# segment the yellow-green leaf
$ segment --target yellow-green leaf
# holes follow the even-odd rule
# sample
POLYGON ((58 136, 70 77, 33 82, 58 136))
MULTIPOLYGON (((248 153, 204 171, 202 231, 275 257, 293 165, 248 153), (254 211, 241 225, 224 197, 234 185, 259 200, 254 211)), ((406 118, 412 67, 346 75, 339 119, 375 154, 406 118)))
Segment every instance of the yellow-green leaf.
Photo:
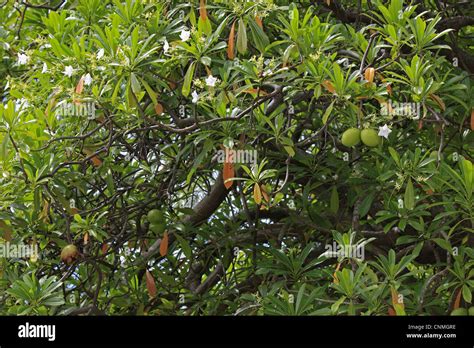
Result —
POLYGON ((261 204, 262 199, 262 195, 260 187, 256 182, 254 185, 254 187, 253 194, 255 202, 258 204, 261 204))
POLYGON ((404 198, 404 202, 405 206, 407 209, 411 210, 414 208, 415 204, 414 190, 413 185, 411 179, 409 179, 407 185, 405 192, 404 198))
POLYGON ((329 117, 333 109, 334 103, 334 101, 333 101, 326 110, 323 116, 322 120, 323 124, 326 124, 329 117))
POLYGON ((242 19, 239 19, 238 31, 237 36, 237 49, 240 54, 245 54, 247 50, 247 35, 245 23, 242 19))
POLYGON ((193 61, 189 66, 185 75, 183 84, 182 91, 183 96, 187 97, 190 93, 192 80, 193 80, 195 67, 195 61, 193 61))
POLYGON ((296 156, 295 155, 295 152, 292 146, 284 146, 285 151, 292 157, 296 156))

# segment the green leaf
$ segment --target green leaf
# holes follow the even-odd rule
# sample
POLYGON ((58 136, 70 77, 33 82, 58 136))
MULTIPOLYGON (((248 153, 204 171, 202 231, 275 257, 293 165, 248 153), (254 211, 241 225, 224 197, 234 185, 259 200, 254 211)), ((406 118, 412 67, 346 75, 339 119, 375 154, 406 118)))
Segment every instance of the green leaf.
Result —
POLYGON ((322 118, 323 125, 324 124, 326 124, 329 117, 333 109, 334 104, 334 100, 328 107, 325 112, 322 118))
POLYGON ((451 253, 452 253, 452 248, 449 242, 449 241, 446 240, 441 238, 436 238, 432 240, 442 248, 446 250, 451 253))
POLYGON ((408 179, 408 181, 405 192, 404 198, 404 202, 405 208, 411 210, 414 208, 415 204, 414 190, 413 185, 411 179, 408 179))
POLYGON ((207 56, 202 56, 200 60, 202 64, 207 65, 205 66, 210 66, 212 62, 211 58, 207 56))
POLYGON ((132 72, 130 76, 130 81, 133 93, 136 95, 141 92, 141 87, 139 82, 135 74, 132 72))
POLYGON ((144 79, 140 79, 154 105, 155 105, 158 103, 157 99, 157 95, 156 93, 151 87, 144 79))
POLYGON ((175 233, 174 235, 176 238, 176 239, 180 245, 182 250, 186 257, 190 260, 192 259, 192 250, 188 242, 182 237, 178 234, 175 233))
POLYGON ((295 156, 295 152, 293 148, 294 147, 287 145, 289 146, 284 146, 285 151, 289 154, 289 156, 293 157, 295 156))
POLYGON ((390 147, 388 147, 389 152, 391 156, 397 165, 398 166, 400 166, 400 159, 398 154, 394 148, 390 147))
POLYGON ((252 37, 253 43, 254 41, 255 46, 259 51, 263 53, 268 45, 269 45, 269 39, 268 37, 262 29, 256 22, 255 20, 251 19, 249 21, 249 26, 251 31, 252 37))
POLYGON ((8 134, 5 134, 1 143, 0 148, 0 158, 3 162, 4 161, 7 159, 8 155, 8 145, 9 139, 8 134))
POLYGON ((237 49, 240 54, 245 54, 247 50, 247 35, 245 21, 244 23, 243 19, 239 19, 237 35, 237 49))
POLYGON ((472 299, 472 293, 468 285, 464 284, 462 288, 462 293, 463 297, 466 302, 471 303, 472 299))
POLYGON ((332 313, 336 314, 337 313, 340 306, 345 300, 346 298, 347 297, 343 296, 341 298, 336 301, 332 306, 331 304, 331 309, 332 313))
POLYGON ((359 209, 359 215, 360 217, 364 217, 369 211, 371 206, 374 199, 375 194, 373 193, 371 193, 366 196, 361 203, 359 209))
POLYGON ((204 20, 200 17, 199 16, 198 23, 198 30, 206 34, 207 36, 211 34, 212 32, 212 27, 211 22, 208 17, 206 20, 204 20))
POLYGON ((114 88, 114 90, 111 97, 111 102, 114 103, 116 102, 116 99, 119 92, 121 88, 122 84, 123 83, 121 83, 124 77, 124 75, 122 75, 117 82, 114 88))
POLYGON ((183 84, 182 91, 183 96, 187 97, 190 93, 192 80, 193 80, 194 76, 195 65, 195 61, 193 61, 189 66, 185 75, 183 84))

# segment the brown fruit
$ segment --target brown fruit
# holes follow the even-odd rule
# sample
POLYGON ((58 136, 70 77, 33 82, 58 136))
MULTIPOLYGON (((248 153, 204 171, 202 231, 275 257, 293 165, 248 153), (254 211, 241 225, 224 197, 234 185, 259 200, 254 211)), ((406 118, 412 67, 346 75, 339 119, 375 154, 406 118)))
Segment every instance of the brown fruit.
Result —
POLYGON ((372 83, 374 79, 375 69, 371 67, 365 70, 364 76, 366 80, 370 83, 372 83))
POLYGON ((62 249, 60 257, 62 261, 69 265, 70 264, 78 257, 79 253, 79 252, 76 246, 72 244, 69 244, 62 249))

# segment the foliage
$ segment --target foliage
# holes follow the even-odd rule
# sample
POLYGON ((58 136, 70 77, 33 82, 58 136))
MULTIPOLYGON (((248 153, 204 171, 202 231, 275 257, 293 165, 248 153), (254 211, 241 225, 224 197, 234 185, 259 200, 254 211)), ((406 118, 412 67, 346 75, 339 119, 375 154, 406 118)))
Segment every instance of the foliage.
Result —
POLYGON ((474 11, 466 1, 440 8, 437 1, 376 0, 357 2, 333 0, 250 0, 136 1, 132 0, 22 1, 7 0, 0 5, 0 225, 1 245, 27 245, 38 248, 38 255, 0 257, 0 314, 230 315, 441 315, 472 306, 474 273, 473 64, 474 11), (339 139, 348 128, 375 128, 381 139, 380 145, 345 147, 339 139), (219 150, 258 154, 243 161, 219 160, 219 150), (60 261, 61 250, 70 243, 80 248, 70 265, 60 261), (164 221, 152 229, 146 215, 152 209, 163 211, 164 221), (342 255, 339 250, 363 250, 363 255, 342 255))

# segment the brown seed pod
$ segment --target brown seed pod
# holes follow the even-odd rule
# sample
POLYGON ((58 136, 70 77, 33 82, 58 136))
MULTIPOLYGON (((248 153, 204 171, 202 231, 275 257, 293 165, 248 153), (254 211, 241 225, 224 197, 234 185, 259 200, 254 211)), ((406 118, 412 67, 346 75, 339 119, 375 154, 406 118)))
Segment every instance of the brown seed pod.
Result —
POLYGON ((60 257, 62 261, 69 265, 70 264, 79 256, 79 252, 76 246, 72 244, 69 244, 62 249, 60 257))

